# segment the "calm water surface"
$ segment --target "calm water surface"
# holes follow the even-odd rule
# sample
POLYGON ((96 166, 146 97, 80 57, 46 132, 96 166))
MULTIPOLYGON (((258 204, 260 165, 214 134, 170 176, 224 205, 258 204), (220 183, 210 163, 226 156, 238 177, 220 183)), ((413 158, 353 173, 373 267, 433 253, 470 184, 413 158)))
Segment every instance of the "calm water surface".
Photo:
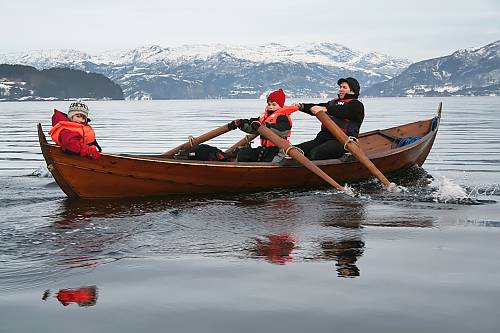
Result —
MULTIPOLYGON (((271 332, 496 332, 500 326, 500 172, 500 97, 461 98, 365 99, 366 115, 363 131, 385 128, 434 116, 439 101, 443 100, 443 117, 437 139, 425 166, 392 179, 404 188, 400 194, 387 194, 374 182, 349 184, 358 195, 350 198, 331 190, 266 192, 242 195, 108 201, 69 201, 47 172, 38 144, 35 123, 40 122, 48 132, 52 107, 66 110, 68 102, 0 103, 0 332, 139 332, 271 332)), ((236 118, 257 116, 263 109, 263 100, 209 100, 197 101, 88 102, 100 145, 108 152, 133 153, 160 153, 185 141, 188 135, 196 136, 236 118)), ((311 139, 320 127, 315 118, 299 113, 294 114, 293 144, 311 139)), ((244 135, 237 130, 210 142, 221 148, 228 147, 244 135)))

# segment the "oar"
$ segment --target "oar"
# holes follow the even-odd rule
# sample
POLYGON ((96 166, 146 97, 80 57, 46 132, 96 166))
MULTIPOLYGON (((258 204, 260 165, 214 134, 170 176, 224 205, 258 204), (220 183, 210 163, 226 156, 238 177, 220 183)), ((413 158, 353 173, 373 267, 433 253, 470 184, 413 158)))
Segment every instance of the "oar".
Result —
POLYGON ((228 155, 232 155, 237 148, 240 147, 245 146, 248 144, 257 137, 260 135, 258 134, 248 134, 225 151, 225 154, 228 155))
POLYGON ((287 142, 265 126, 263 126, 258 122, 253 122, 252 127, 256 130, 263 136, 270 140, 274 144, 285 151, 287 155, 291 156, 293 158, 315 174, 337 189, 338 190, 349 194, 349 192, 329 176, 322 170, 302 154, 298 149, 287 142))
POLYGON ((232 130, 228 124, 224 125, 208 132, 197 137, 196 138, 190 137, 188 141, 160 155, 165 157, 170 158, 177 153, 182 150, 204 142, 226 133, 232 130))
POLYGON ((334 122, 324 111, 320 111, 316 113, 316 116, 327 129, 336 137, 339 142, 344 143, 344 147, 348 150, 375 176, 383 183, 387 190, 393 191, 397 188, 395 184, 389 181, 381 172, 371 161, 366 155, 356 142, 347 136, 334 122))

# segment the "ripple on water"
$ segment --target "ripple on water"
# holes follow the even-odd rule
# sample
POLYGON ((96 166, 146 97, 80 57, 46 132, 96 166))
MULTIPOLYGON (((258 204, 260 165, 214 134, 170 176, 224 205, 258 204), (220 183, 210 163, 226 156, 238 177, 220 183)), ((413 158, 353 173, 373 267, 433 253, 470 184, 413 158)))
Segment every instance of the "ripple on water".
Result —
MULTIPOLYGON (((499 227, 497 199, 500 194, 497 168, 499 159, 498 140, 498 100, 488 100, 472 113, 463 105, 471 99, 446 99, 441 129, 424 168, 413 168, 399 175, 390 175, 389 179, 400 186, 401 192, 392 194, 384 190, 378 181, 372 180, 347 185, 357 194, 353 198, 326 187, 318 190, 280 190, 247 194, 108 201, 68 201, 49 174, 41 155, 32 120, 16 124, 15 133, 0 132, 0 142, 5 155, 0 170, 0 207, 2 211, 0 218, 0 290, 14 290, 47 284, 69 276, 85 273, 124 258, 134 257, 149 258, 153 257, 172 258, 195 256, 260 260, 281 265, 304 261, 333 261, 342 276, 361 274, 355 263, 372 246, 369 242, 373 232, 380 233, 385 241, 414 232, 423 232, 455 223, 467 227, 499 227), (478 117, 489 120, 477 122, 478 117)), ((187 136, 200 134, 234 118, 254 116, 255 110, 261 110, 261 101, 166 101, 154 103, 120 103, 92 102, 101 111, 94 120, 101 145, 109 152, 159 153, 184 141, 187 136), (157 116, 152 131, 150 117, 132 117, 138 110, 157 116), (188 110, 183 117, 171 117, 170 111, 179 109, 188 110), (134 136, 127 131, 133 122, 134 136)), ((432 116, 437 100, 423 98, 417 103, 408 99, 391 100, 406 111, 394 118, 394 110, 387 109, 386 100, 366 99, 367 115, 363 131, 392 126, 432 116)), ((320 126, 313 117, 298 115, 298 121, 294 121, 293 144, 311 139, 320 126)), ((14 113, 35 119, 48 104, 13 103, 14 113)), ((227 147, 242 137, 241 133, 234 131, 213 141, 214 146, 227 147)), ((43 125, 46 131, 49 127, 49 111, 43 125)))

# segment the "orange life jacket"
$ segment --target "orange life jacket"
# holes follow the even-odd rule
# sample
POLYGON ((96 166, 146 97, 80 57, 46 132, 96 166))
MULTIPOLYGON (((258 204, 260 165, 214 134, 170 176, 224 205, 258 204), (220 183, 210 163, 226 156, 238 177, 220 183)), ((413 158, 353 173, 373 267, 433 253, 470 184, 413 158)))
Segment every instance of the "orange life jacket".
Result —
POLYGON ((95 141, 95 133, 93 129, 90 125, 84 125, 79 123, 68 121, 59 121, 48 133, 51 137, 54 142, 59 145, 61 144, 60 139, 60 132, 66 129, 75 132, 79 133, 82 137, 82 143, 87 145, 95 141))
MULTIPOLYGON (((259 121, 262 125, 269 124, 276 124, 277 118, 280 116, 284 115, 287 117, 291 128, 292 126, 292 120, 290 115, 299 109, 295 106, 283 106, 282 108, 273 112, 270 115, 267 110, 264 113, 259 119, 259 121)), ((277 147, 271 141, 261 136, 261 146, 266 147, 277 147)), ((284 138, 288 143, 290 143, 289 138, 291 135, 291 129, 284 138)))

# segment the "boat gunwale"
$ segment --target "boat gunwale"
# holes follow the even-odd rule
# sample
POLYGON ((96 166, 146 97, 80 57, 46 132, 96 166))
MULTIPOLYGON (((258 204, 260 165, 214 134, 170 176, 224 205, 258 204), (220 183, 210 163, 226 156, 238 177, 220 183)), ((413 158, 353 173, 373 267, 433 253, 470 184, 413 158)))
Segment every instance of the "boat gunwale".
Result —
MULTIPOLYGON (((106 156, 121 159, 125 159, 165 164, 199 166, 221 168, 286 168, 302 168, 303 166, 299 164, 281 165, 277 163, 267 162, 246 162, 224 161, 207 161, 185 160, 179 160, 168 158, 161 158, 160 155, 147 156, 141 155, 133 155, 113 153, 101 153, 101 156, 106 156)), ((407 145, 369 154, 366 154, 370 160, 374 160, 395 155, 423 144, 435 135, 440 124, 431 130, 420 139, 407 145)), ((311 161, 318 166, 324 166, 341 164, 360 163, 355 159, 345 160, 345 156, 339 159, 317 160, 311 161)), ((380 135, 384 136, 383 132, 393 130, 405 126, 415 124, 421 122, 429 122, 435 118, 430 118, 381 130, 378 129, 367 132, 361 134, 360 137, 366 137, 372 135, 380 135)), ((49 147, 60 148, 60 145, 48 143, 42 129, 43 141, 39 140, 41 144, 49 147)), ((63 163, 66 165, 77 166, 77 163, 73 164, 63 163)), ((60 161, 56 163, 62 164, 60 161)), ((39 125, 41 129, 41 124, 37 124, 39 125)))

